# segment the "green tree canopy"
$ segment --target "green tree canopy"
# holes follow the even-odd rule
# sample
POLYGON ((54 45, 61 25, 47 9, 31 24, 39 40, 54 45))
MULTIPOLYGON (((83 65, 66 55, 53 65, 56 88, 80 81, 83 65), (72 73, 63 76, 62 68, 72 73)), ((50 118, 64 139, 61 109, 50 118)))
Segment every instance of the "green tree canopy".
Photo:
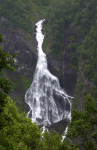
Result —
POLYGON ((0 150, 26 150, 30 149, 33 150, 38 148, 36 147, 39 147, 41 140, 41 131, 36 124, 32 123, 31 119, 30 118, 26 118, 26 114, 19 114, 14 102, 8 97, 6 99, 7 103, 5 105, 4 110, 0 115, 0 150))
POLYGON ((83 110, 79 111, 74 109, 72 112, 72 118, 70 123, 69 126, 67 134, 67 138, 68 136, 71 140, 72 138, 73 143, 74 143, 81 148, 82 146, 84 150, 97 150, 97 101, 96 103, 92 97, 89 94, 85 99, 83 110))
MULTIPOLYGON (((11 83, 8 79, 4 79, 0 77, 0 113, 2 111, 4 106, 6 102, 6 98, 8 94, 11 90, 12 81, 11 83)), ((1 73, 2 69, 7 68, 5 69, 9 69, 13 71, 15 70, 13 69, 15 68, 11 67, 11 63, 15 62, 14 61, 13 59, 16 55, 16 53, 15 53, 11 55, 8 54, 10 53, 7 53, 3 52, 2 47, 2 45, 0 45, 0 71, 1 73)), ((2 34, 0 34, 0 41, 1 43, 5 41, 2 39, 2 34)))

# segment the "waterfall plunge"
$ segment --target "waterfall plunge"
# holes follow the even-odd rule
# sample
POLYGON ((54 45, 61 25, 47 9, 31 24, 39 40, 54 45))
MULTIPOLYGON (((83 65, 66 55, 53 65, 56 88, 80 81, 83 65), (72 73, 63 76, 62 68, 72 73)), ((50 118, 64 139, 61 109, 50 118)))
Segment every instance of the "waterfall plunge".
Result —
POLYGON ((30 87, 27 91, 25 95, 25 102, 29 105, 30 109, 30 110, 28 113, 28 117, 29 117, 33 120, 31 121, 39 125, 46 124, 44 125, 51 124, 57 122, 66 118, 69 118, 70 120, 71 114, 71 101, 72 97, 69 96, 61 89, 58 78, 52 75, 49 71, 47 67, 47 64, 46 55, 42 50, 42 45, 44 37, 41 30, 42 30, 42 24, 44 20, 42 20, 37 23, 36 24, 37 28, 36 29, 36 37, 38 44, 37 48, 38 52, 38 60, 34 77, 33 81, 30 87))

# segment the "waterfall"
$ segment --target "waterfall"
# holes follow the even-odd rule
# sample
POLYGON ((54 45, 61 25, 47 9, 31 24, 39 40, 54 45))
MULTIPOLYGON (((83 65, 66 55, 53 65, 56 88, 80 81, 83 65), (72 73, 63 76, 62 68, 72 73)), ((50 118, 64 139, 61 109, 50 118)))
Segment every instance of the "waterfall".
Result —
POLYGON ((65 37, 65 42, 64 40, 65 45, 63 53, 63 83, 63 87, 65 87, 65 83, 64 82, 65 82, 64 78, 65 70, 64 72, 65 68, 65 60, 64 62, 65 52, 68 45, 67 34, 67 26, 66 24, 65 31, 65 35, 64 33, 65 37))
POLYGON ((64 48, 63 57, 63 88, 65 86, 64 81, 64 72, 65 64, 64 60, 65 50, 64 48))
POLYGON ((37 125, 41 125, 46 124, 44 125, 51 124, 57 122, 66 118, 69 118, 70 120, 71 114, 71 101, 72 97, 68 96, 64 90, 62 88, 61 90, 60 84, 58 78, 52 75, 49 71, 47 67, 47 64, 46 55, 43 51, 42 49, 42 45, 44 37, 41 30, 42 30, 42 24, 44 20, 40 20, 37 24, 36 22, 37 29, 36 27, 36 37, 38 44, 37 48, 38 52, 38 59, 35 72, 34 75, 33 81, 30 87, 27 91, 25 95, 25 102, 29 105, 30 109, 30 110, 28 113, 28 117, 29 117, 33 120, 31 121, 37 124, 37 125))

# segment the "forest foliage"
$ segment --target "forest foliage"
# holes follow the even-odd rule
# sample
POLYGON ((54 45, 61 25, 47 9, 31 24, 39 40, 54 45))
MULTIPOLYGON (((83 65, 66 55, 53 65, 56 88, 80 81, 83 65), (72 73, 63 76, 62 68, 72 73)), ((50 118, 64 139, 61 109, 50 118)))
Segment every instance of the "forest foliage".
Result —
POLYGON ((54 57, 56 59, 62 58, 64 47, 71 53, 71 63, 73 67, 71 67, 78 70, 79 60, 80 57, 83 61, 83 63, 82 68, 85 76, 97 86, 97 37, 97 1, 95 0, 90 1, 90 0, 63 0, 55 0, 54 2, 53 0, 51 7, 49 7, 45 17, 46 19, 44 32, 46 32, 45 45, 45 50, 46 52, 48 46, 50 48, 49 53, 51 53, 54 57), (66 43, 65 38, 68 42, 68 46, 66 48, 66 43))
POLYGON ((16 0, 18 1, 12 0, 3 0, 5 1, 0 0, 0 15, 6 18, 7 20, 8 18, 7 24, 8 24, 12 23, 15 27, 19 27, 30 32, 33 30, 32 23, 32 18, 33 18, 32 16, 33 12, 32 8, 32 4, 31 0, 16 0))
POLYGON ((42 11, 42 16, 43 14, 44 9, 46 11, 45 7, 47 7, 49 5, 50 1, 46 0, 47 1, 41 0, 16 0, 18 1, 12 0, 0 0, 0 16, 2 16, 6 18, 7 20, 7 22, 3 23, 2 26, 3 26, 7 24, 8 26, 11 22, 14 26, 15 27, 19 27, 25 31, 31 33, 34 31, 33 28, 33 23, 35 23, 35 19, 38 18, 39 14, 40 16, 42 11))
MULTIPOLYGON (((3 106, 4 107, 6 103, 6 99, 8 95, 11 90, 12 86, 11 87, 12 83, 13 82, 11 82, 7 79, 5 79, 0 77, 0 112, 4 111, 3 110, 3 106)), ((14 61, 13 58, 15 58, 16 54, 17 53, 15 53, 11 55, 8 54, 10 53, 6 53, 2 51, 2 45, 0 45, 0 73, 4 68, 9 69, 12 71, 14 71, 14 69, 15 68, 11 67, 11 63, 15 62, 14 61)), ((0 43, 4 42, 4 40, 2 38, 2 34, 0 34, 0 43)))
POLYGON ((74 145, 75 142, 77 144, 75 145, 81 149, 86 150, 97 150, 97 102, 95 102, 93 98, 88 94, 88 95, 86 98, 85 96, 83 108, 81 111, 79 111, 75 109, 73 109, 72 114, 72 118, 70 123, 68 127, 68 131, 67 136, 68 137, 71 139, 72 139, 74 145))

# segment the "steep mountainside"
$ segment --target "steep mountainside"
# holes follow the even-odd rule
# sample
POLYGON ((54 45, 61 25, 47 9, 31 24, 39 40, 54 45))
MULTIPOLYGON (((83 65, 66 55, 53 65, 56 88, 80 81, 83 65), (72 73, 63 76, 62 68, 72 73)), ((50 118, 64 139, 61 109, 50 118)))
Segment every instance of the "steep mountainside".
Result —
MULTIPOLYGON (((43 18, 46 14, 47 10, 47 8, 51 8, 52 3, 54 2, 52 0, 48 2, 34 0, 34 1, 28 0, 30 1, 24 3, 24 1, 20 0, 17 1, 17 3, 14 1, 9 0, 11 1, 4 0, 6 1, 1 2, 2 9, 0 11, 1 11, 0 24, 0 33, 3 34, 3 38, 5 39, 3 46, 4 51, 11 53, 13 53, 18 50, 18 55, 16 59, 15 60, 15 64, 11 65, 15 67, 16 70, 15 73, 10 72, 6 70, 2 72, 1 76, 7 78, 9 78, 13 83, 13 91, 11 94, 12 99, 16 101, 19 111, 20 112, 24 111, 26 106, 24 103, 24 96, 26 91, 29 87, 30 86, 33 79, 33 75, 34 73, 37 60, 37 49, 36 51, 37 43, 35 37, 35 24, 38 20, 43 18)), ((68 94, 73 95, 77 76, 77 74, 75 70, 71 70, 69 66, 70 66, 70 57, 68 52, 62 54, 62 57, 60 57, 60 60, 55 60, 52 55, 53 54, 47 54, 48 67, 52 74, 53 74, 59 78, 61 86, 62 87, 66 90, 68 94), (63 70, 65 69, 66 71, 63 70)), ((68 33, 66 33, 66 36, 65 43, 68 44, 67 39, 68 41, 68 33)))
MULTIPOLYGON (((58 77, 61 85, 69 95, 74 96, 73 103, 73 107, 81 110, 84 98, 87 93, 91 93, 95 99, 97 96, 97 45, 96 47, 97 39, 97 7, 96 9, 97 4, 96 0, 91 0, 93 1, 87 0, 52 0, 48 1, 40 0, 30 0, 26 1, 22 0, 17 0, 17 2, 12 0, 6 0, 2 1, 0 0, 0 32, 5 40, 3 47, 4 51, 11 53, 18 51, 18 55, 15 59, 15 64, 11 64, 17 70, 13 73, 7 70, 2 71, 1 76, 5 78, 9 78, 13 83, 13 91, 11 94, 11 98, 16 101, 19 111, 20 112, 27 111, 28 107, 24 102, 24 96, 26 91, 29 87, 33 79, 33 75, 34 73, 37 60, 37 49, 36 51, 37 43, 35 37, 35 23, 39 20, 45 18, 44 27, 45 40, 43 47, 47 55, 48 67, 52 74, 58 77)), ((60 121, 60 128, 63 128, 60 121)), ((62 130, 60 133, 64 131, 62 130)))
MULTIPOLYGON (((19 109, 20 111, 24 111, 24 107, 23 109, 24 103, 24 95, 26 91, 29 87, 32 81, 33 76, 35 68, 35 67, 37 60, 37 55, 36 46, 35 42, 34 33, 32 37, 30 34, 24 32, 23 30, 16 28, 11 24, 9 25, 5 25, 4 27, 0 28, 0 33, 3 34, 3 39, 4 37, 5 41, 3 45, 3 48, 5 52, 9 52, 11 54, 15 52, 16 51, 18 51, 18 56, 14 59, 15 63, 11 65, 14 67, 15 67, 15 72, 13 72, 6 70, 1 73, 1 76, 7 78, 9 78, 13 83, 13 91, 11 94, 12 99, 16 101, 19 109)), ((4 17, 0 17, 0 24, 1 24, 7 21, 4 17)))
POLYGON ((3 49, 5 52, 9 52, 11 54, 15 52, 16 51, 18 51, 17 57, 14 60, 15 63, 11 65, 14 67, 15 67, 15 72, 11 72, 7 70, 2 71, 2 73, 0 75, 1 76, 5 78, 9 78, 13 83, 13 92, 11 93, 11 97, 16 103, 20 113, 24 111, 26 111, 27 107, 25 103, 24 105, 24 97, 25 93, 31 84, 31 83, 33 79, 33 75, 35 70, 37 59, 37 52, 36 47, 37 49, 37 44, 35 36, 35 23, 39 20, 43 18, 44 14, 46 11, 46 7, 48 7, 49 3, 43 3, 42 0, 40 0, 40 3, 36 0, 31 1, 31 0, 26 1, 22 0, 17 0, 17 2, 12 0, 7 0, 3 1, 0 1, 0 34, 3 34, 3 38, 5 41, 3 45, 3 49))
MULTIPOLYGON (((73 106, 79 109, 83 108, 82 107, 84 97, 87 93, 91 93, 93 97, 97 97, 97 45, 96 47, 97 39, 97 1, 95 0, 90 1, 90 0, 59 0, 61 1, 56 0, 55 2, 54 0, 46 15, 45 27, 44 32, 46 36, 45 37, 44 49, 49 57, 51 55, 54 60, 57 61, 58 65, 57 66, 61 65, 59 75, 60 80, 61 78, 61 83, 67 91, 69 94, 71 88, 73 92, 72 93, 74 97, 73 104, 73 106), (60 78, 60 76, 62 76, 62 71, 64 76, 60 78), (76 86, 75 88, 75 84, 76 82, 76 86), (69 93, 68 91, 69 88, 69 93)), ((55 68, 54 74, 56 74, 57 68, 55 68)))
MULTIPOLYGON (((97 150, 97 101, 97 83, 97 0, 0 0, 0 35, 0 42, 1 46, 0 51, 8 52, 11 54, 17 51, 17 57, 14 58, 14 62, 10 65, 15 68, 15 73, 5 69, 2 70, 5 66, 9 67, 10 59, 11 56, 5 54, 3 58, 1 52, 1 70, 0 75, 1 79, 0 87, 1 99, 1 105, 5 110, 1 112, 0 133, 0 149, 29 149, 39 149, 45 150, 48 149, 60 150, 66 149, 79 150, 97 150), (62 143, 61 136, 53 132, 45 132, 42 136, 41 131, 39 131, 37 125, 31 124, 31 120, 23 113, 21 116, 21 112, 29 112, 29 118, 33 110, 29 111, 29 106, 25 103, 25 99, 24 97, 26 92, 32 83, 38 57, 36 35, 36 28, 35 23, 45 18, 43 29, 44 37, 43 50, 46 54, 48 67, 49 71, 58 78, 60 82, 60 86, 57 80, 52 80, 45 71, 45 76, 39 78, 40 72, 37 79, 35 80, 35 84, 40 82, 39 86, 33 86, 34 95, 32 91, 26 95, 30 98, 32 106, 32 96, 33 98, 34 107, 38 108, 33 112, 39 115, 35 119, 39 121, 43 119, 43 125, 39 125, 40 129, 45 124, 49 131, 51 129, 56 131, 62 135, 69 123, 66 139, 62 143), (9 95, 4 96, 3 90, 6 93, 10 90, 10 81, 4 82, 3 78, 8 79, 13 82, 13 89, 8 98, 5 98, 9 95), (64 98, 65 104, 63 101, 64 93, 74 97, 69 100, 64 98), (51 125, 45 123, 45 113, 51 122, 51 125), (64 114, 58 121, 57 119, 59 114, 60 117, 63 110, 64 114), (71 113, 71 99, 72 101, 72 108, 76 108, 71 113), (40 109, 39 105, 42 109, 41 113, 37 113, 40 109), (61 86, 66 92, 61 91, 60 87, 61 86), (45 107, 45 100, 47 101, 46 105, 51 107, 45 107), (17 109, 13 102, 16 101, 17 109), (90 93, 85 99, 86 93, 90 93), (53 103, 52 102, 51 96, 54 98, 53 103), (41 93, 37 94, 38 89, 41 93), (37 103, 37 97, 39 97, 38 102, 40 103, 37 103), (82 106, 85 101, 85 107, 82 106), (54 111, 54 117, 51 117, 54 111), (59 111, 55 110, 60 107, 59 111), (66 109, 68 114, 66 117, 66 109), (2 36, 5 42, 3 43, 2 36), (46 83, 43 87, 43 82, 46 83), (42 103, 39 102, 42 98, 42 103), (57 120, 57 122, 53 120, 57 120)), ((45 63, 47 61, 42 61, 38 64, 45 63)), ((44 73, 44 72, 40 66, 40 71, 44 73)))

